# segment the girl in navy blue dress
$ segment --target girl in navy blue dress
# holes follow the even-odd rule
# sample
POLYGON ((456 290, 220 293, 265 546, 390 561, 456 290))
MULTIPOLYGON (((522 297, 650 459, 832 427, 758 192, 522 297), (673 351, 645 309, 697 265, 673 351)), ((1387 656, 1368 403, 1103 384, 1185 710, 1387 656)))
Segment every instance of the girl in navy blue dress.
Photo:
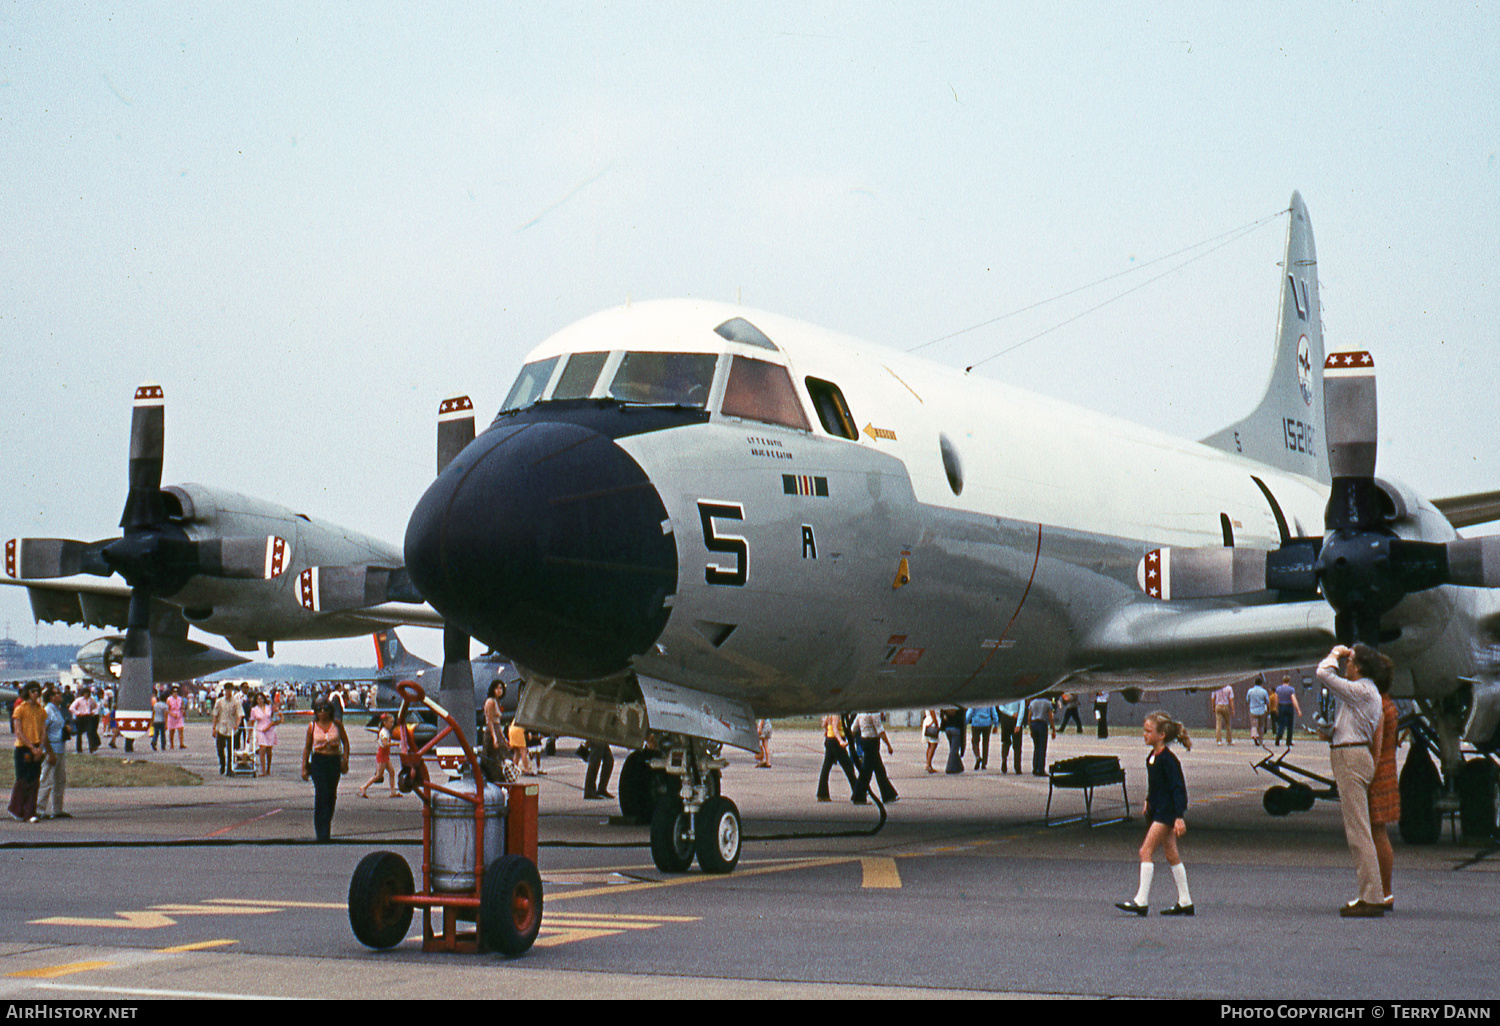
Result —
POLYGON ((1147 758, 1148 794, 1142 813, 1150 823, 1146 837, 1140 849, 1140 885, 1133 900, 1115 903, 1117 908, 1141 916, 1147 915, 1149 894, 1154 872, 1153 853, 1161 847, 1171 868, 1178 895, 1177 904, 1162 911, 1163 916, 1194 915, 1194 908, 1188 887, 1186 871, 1178 852, 1177 839, 1186 833, 1185 813, 1187 806, 1187 794, 1180 762, 1166 746, 1174 740, 1190 751, 1191 742, 1184 727, 1162 710, 1147 715, 1143 725, 1143 740, 1152 749, 1147 758))

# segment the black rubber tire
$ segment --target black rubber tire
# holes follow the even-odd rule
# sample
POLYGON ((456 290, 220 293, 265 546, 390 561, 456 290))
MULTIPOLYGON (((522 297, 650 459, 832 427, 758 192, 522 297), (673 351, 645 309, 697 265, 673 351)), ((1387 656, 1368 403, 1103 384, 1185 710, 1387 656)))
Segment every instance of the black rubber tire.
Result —
POLYGON ((1288 815, 1293 809, 1293 800, 1290 787, 1282 785, 1275 785, 1267 789, 1263 796, 1263 807, 1268 814, 1279 817, 1288 815))
POLYGON ((499 952, 508 957, 516 957, 529 950, 537 937, 543 915, 543 896, 542 883, 536 866, 524 855, 506 854, 492 861, 486 868, 482 887, 478 924, 479 940, 482 948, 499 952))
POLYGON ((353 933, 362 944, 375 949, 388 949, 400 943, 409 931, 414 911, 413 906, 394 904, 389 900, 393 895, 415 895, 414 881, 409 865, 403 857, 393 852, 379 851, 367 855, 358 865, 351 880, 348 898, 348 914, 353 933))
POLYGON ((665 873, 684 873, 691 865, 695 854, 693 841, 688 837, 690 821, 677 798, 660 801, 653 813, 651 827, 651 847, 653 859, 658 869, 665 873))
POLYGON ((648 763, 661 753, 646 749, 633 752, 625 759, 618 779, 618 794, 622 816, 639 825, 650 824, 656 804, 670 791, 670 776, 652 768, 648 763))
POLYGON ((1481 843, 1495 839, 1497 823, 1497 776, 1495 764, 1487 758, 1465 760, 1456 774, 1456 788, 1459 800, 1461 835, 1466 842, 1481 843))
POLYGON ((700 868, 707 874, 727 874, 733 871, 740 857, 742 845, 741 822, 737 807, 730 799, 720 796, 707 800, 696 815, 695 830, 695 850, 700 868))
POLYGON ((1398 829, 1404 843, 1414 845, 1433 844, 1440 839, 1442 828, 1442 817, 1436 805, 1441 788, 1441 779, 1427 751, 1415 746, 1409 753, 1402 768, 1398 782, 1401 810, 1398 829))
POLYGON ((1289 798, 1292 811, 1301 812, 1310 811, 1315 806, 1316 798, 1311 788, 1303 784, 1294 784, 1289 787, 1289 798))

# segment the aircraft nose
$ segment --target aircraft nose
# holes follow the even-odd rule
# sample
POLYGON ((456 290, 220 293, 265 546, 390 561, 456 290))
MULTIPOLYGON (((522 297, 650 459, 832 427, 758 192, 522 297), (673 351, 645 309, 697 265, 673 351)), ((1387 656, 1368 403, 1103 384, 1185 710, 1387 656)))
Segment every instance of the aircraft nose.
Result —
POLYGON ((665 600, 676 591, 677 557, 674 539, 664 528, 668 515, 655 487, 640 466, 607 435, 570 423, 535 422, 494 426, 469 445, 437 478, 412 512, 405 539, 405 561, 412 579, 426 600, 450 622, 529 669, 548 676, 576 679, 598 678, 627 668, 630 657, 644 652, 658 639, 670 613, 665 600))

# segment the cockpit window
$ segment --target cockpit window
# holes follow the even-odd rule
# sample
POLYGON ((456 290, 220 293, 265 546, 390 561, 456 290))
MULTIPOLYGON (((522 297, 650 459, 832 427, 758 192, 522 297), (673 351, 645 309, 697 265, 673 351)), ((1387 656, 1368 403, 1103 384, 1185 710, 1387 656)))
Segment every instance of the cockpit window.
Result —
POLYGON ((552 394, 551 399, 567 399, 586 398, 591 394, 609 354, 605 352, 572 353, 552 394))
POLYGON ((609 389, 609 397, 625 402, 659 405, 678 405, 702 408, 706 405, 717 361, 716 354, 649 352, 628 352, 624 356, 609 389))
POLYGON ((795 393, 794 387, 787 369, 781 365, 734 355, 721 408, 723 415, 751 419, 809 431, 810 426, 795 393))
POLYGON ((516 410, 530 405, 538 400, 550 379, 558 358, 554 357, 525 365, 502 407, 502 411, 516 410))

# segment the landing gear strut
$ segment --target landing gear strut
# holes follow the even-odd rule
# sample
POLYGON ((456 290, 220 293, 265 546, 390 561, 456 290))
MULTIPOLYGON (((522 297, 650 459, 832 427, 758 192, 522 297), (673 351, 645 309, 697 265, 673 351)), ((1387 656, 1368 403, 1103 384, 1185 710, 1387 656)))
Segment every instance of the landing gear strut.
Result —
POLYGON ((719 744, 677 734, 661 738, 659 753, 647 763, 655 777, 678 782, 675 791, 665 788, 651 815, 651 845, 653 860, 662 873, 685 873, 695 857, 706 873, 727 874, 736 867, 741 852, 741 824, 736 804, 719 794, 720 772, 728 763, 719 755, 719 744))

